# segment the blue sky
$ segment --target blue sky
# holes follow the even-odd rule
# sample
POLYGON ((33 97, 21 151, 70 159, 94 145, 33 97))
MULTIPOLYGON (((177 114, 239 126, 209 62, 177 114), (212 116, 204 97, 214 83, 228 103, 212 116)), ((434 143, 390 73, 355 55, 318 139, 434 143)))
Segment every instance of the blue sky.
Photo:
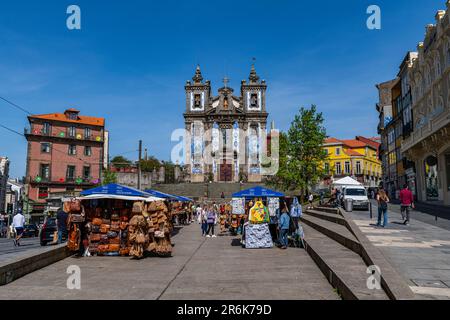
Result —
MULTIPOLYGON (((347 139, 359 135, 376 135, 377 117, 375 106, 377 95, 375 84, 394 77, 407 50, 415 50, 417 43, 423 39, 426 24, 433 23, 436 10, 445 8, 445 0, 396 0, 296 1, 292 0, 164 1, 110 1, 92 0, 16 1, 2 2, 0 9, 0 95, 37 114, 59 112, 69 107, 76 107, 84 114, 106 117, 107 128, 111 133, 111 156, 123 153, 129 158, 136 159, 137 140, 142 139, 150 154, 169 160, 171 147, 170 135, 174 128, 183 128, 184 82, 192 77, 197 63, 201 65, 204 77, 212 81, 214 93, 222 83, 221 79, 226 75, 231 79, 230 84, 238 93, 240 81, 248 76, 253 56, 257 58, 256 70, 268 83, 267 104, 270 117, 279 129, 286 130, 300 106, 316 104, 325 117, 328 135, 347 139), (373 31, 366 29, 366 8, 372 4, 380 5, 382 13, 382 29, 373 31), (71 31, 66 28, 66 9, 71 4, 80 5, 82 15, 81 30, 71 31)), ((11 177, 25 175, 26 143, 24 138, 0 128, 0 155, 11 158, 11 177)), ((0 101, 0 123, 22 132, 27 123, 25 114, 0 101)))

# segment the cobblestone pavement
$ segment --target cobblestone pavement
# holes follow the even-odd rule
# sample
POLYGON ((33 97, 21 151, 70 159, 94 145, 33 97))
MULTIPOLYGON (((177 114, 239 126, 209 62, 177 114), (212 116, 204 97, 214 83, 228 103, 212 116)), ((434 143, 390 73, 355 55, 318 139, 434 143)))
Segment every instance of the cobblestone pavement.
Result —
POLYGON ((412 289, 420 299, 450 299, 450 232, 447 228, 448 221, 441 219, 436 221, 433 216, 413 210, 411 216, 411 224, 407 226, 403 225, 399 205, 389 205, 389 224, 387 228, 376 227, 377 219, 377 208, 374 202, 373 209, 373 219, 370 219, 368 212, 353 211, 350 215, 361 230, 374 245, 378 247, 387 259, 405 279, 412 289))
POLYGON ((276 248, 256 250, 243 249, 236 238, 227 236, 212 238, 201 238, 199 224, 183 227, 173 239, 175 246, 172 258, 148 258, 137 261, 126 257, 110 257, 68 258, 25 276, 5 286, 0 287, 0 299, 184 299, 188 300, 211 299, 339 299, 322 273, 304 250, 291 248, 282 250, 276 248), (66 272, 69 265, 78 265, 81 271, 81 290, 68 290, 66 283, 69 276, 66 272))

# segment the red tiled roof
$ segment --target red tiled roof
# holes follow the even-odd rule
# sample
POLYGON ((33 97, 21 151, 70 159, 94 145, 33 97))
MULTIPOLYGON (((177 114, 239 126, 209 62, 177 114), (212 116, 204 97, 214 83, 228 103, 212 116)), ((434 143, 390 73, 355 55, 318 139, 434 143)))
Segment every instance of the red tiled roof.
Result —
POLYGON ((379 137, 368 138, 361 136, 357 136, 356 139, 367 144, 370 146, 371 146, 376 149, 378 149, 381 143, 381 138, 379 137))
POLYGON ((50 113, 52 114, 33 115, 29 116, 29 119, 38 119, 55 121, 59 121, 73 123, 85 124, 89 125, 98 126, 104 126, 105 122, 105 119, 103 118, 87 116, 79 115, 77 120, 72 120, 68 118, 65 114, 59 113, 50 113))
MULTIPOLYGON (((350 148, 363 148, 367 146, 369 146, 377 150, 380 144, 380 143, 375 140, 376 138, 377 140, 381 139, 376 137, 372 138, 366 138, 361 136, 357 136, 356 139, 348 139, 340 140, 333 137, 327 138, 324 143, 327 144, 342 144, 350 148)), ((357 154, 354 155, 360 155, 360 154, 356 152, 357 154)))
POLYGON ((343 142, 335 138, 331 137, 326 139, 325 138, 325 142, 326 144, 331 143, 341 143, 343 142))
POLYGON ((350 140, 341 140, 345 143, 344 144, 352 148, 359 148, 364 147, 368 144, 361 141, 352 139, 350 140))
POLYGON ((344 152, 345 153, 350 156, 363 156, 363 155, 351 149, 348 149, 344 150, 344 152))

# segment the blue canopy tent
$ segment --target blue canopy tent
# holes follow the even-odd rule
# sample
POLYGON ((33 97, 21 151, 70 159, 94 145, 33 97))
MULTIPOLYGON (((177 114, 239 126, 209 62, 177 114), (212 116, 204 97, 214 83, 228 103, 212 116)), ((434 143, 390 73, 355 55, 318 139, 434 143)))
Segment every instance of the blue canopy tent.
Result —
POLYGON ((110 184, 102 186, 83 191, 80 193, 82 197, 80 197, 81 200, 86 199, 111 199, 134 200, 138 200, 151 201, 162 200, 162 198, 153 196, 146 192, 130 187, 117 184, 110 184))
POLYGON ((193 202, 193 199, 191 199, 187 197, 181 196, 177 196, 177 199, 182 202, 193 202))
POLYGON ((153 196, 169 200, 178 200, 178 198, 177 196, 165 193, 155 190, 152 189, 149 189, 145 190, 145 192, 150 194, 153 196))
POLYGON ((256 198, 275 197, 282 197, 286 196, 282 193, 265 188, 260 186, 256 186, 256 187, 251 188, 240 191, 233 194, 232 195, 233 198, 256 198))

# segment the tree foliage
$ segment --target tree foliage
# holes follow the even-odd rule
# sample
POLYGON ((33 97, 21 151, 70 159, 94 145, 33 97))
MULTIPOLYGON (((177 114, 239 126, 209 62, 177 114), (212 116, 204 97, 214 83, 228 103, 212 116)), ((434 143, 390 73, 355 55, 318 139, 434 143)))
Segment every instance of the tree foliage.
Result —
POLYGON ((268 183, 284 190, 300 190, 303 195, 307 194, 308 190, 321 179, 324 175, 322 164, 327 158, 327 154, 322 148, 326 135, 326 130, 323 125, 324 119, 322 113, 317 112, 316 106, 312 105, 309 109, 302 107, 292 122, 290 128, 287 133, 280 133, 280 150, 279 154, 280 158, 279 170, 277 174, 269 179, 268 183))
POLYGON ((174 165, 171 161, 165 162, 164 160, 163 165, 165 169, 165 183, 175 183, 175 163, 174 165))
POLYGON ((102 174, 103 176, 101 181, 101 185, 106 185, 112 183, 117 183, 117 175, 116 173, 111 171, 110 169, 105 169, 102 174))
POLYGON ((110 161, 113 166, 117 168, 124 168, 129 167, 132 165, 132 161, 122 156, 116 156, 110 161))
POLYGON ((161 166, 161 162, 157 159, 154 157, 152 156, 147 159, 142 159, 140 163, 142 172, 153 172, 154 169, 159 170, 159 169, 161 166))

